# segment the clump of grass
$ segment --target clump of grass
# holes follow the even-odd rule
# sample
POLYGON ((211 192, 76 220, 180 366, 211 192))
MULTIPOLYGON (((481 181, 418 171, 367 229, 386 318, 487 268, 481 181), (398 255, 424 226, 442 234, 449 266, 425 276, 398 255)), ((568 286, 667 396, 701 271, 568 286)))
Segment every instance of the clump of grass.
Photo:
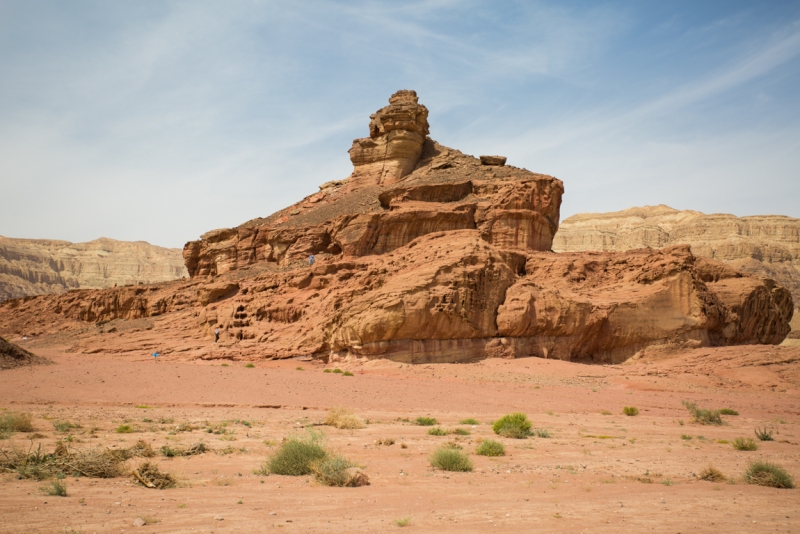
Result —
POLYGON ((639 411, 637 407, 633 406, 625 406, 622 411, 624 415, 629 416, 635 416, 639 414, 639 411))
POLYGON ((716 440, 716 443, 721 444, 727 444, 731 443, 727 440, 723 439, 720 439, 716 440))
POLYGON ((174 487, 176 483, 175 478, 168 473, 161 472, 157 466, 150 462, 144 462, 134 469, 132 472, 134 479, 147 488, 156 489, 164 489, 174 487))
POLYGON ((433 427, 428 430, 428 435, 437 436, 445 436, 449 434, 450 433, 446 430, 440 427, 433 427))
POLYGON ((249 363, 244 366, 246 368, 255 368, 255 365, 253 363, 249 363))
POLYGON ((298 371, 302 371, 305 369, 301 366, 297 366, 296 369, 298 371))
POLYGON ((467 472, 472 471, 473 467, 471 460, 463 451, 449 447, 445 446, 436 449, 430 457, 430 462, 432 466, 442 470, 458 472, 467 472))
POLYGON ((272 457, 268 459, 261 472, 292 476, 300 476, 307 475, 312 473, 311 465, 314 461, 323 459, 327 456, 327 452, 322 443, 323 436, 319 433, 310 432, 305 436, 293 436, 284 441, 272 457))
POLYGON ((66 483, 62 480, 55 480, 40 488, 43 494, 52 496, 67 497, 67 488, 66 483))
POLYGON ((130 426, 132 425, 127 424, 123 424, 118 426, 115 430, 116 433, 133 433, 134 431, 133 427, 130 426))
POLYGON ((160 449, 161 454, 166 457, 174 457, 191 456, 205 453, 211 450, 202 442, 198 442, 186 449, 176 447, 174 448, 167 445, 162 446, 160 449))
POLYGON ((723 423, 720 415, 720 411, 698 408, 695 403, 688 401, 683 401, 683 404, 693 417, 693 420, 697 423, 704 425, 722 425, 723 423))
POLYGON ((745 479, 746 483, 783 489, 790 489, 795 487, 793 479, 785 469, 775 464, 765 461, 758 460, 751 463, 745 473, 745 479))
POLYGON ((370 484, 368 478, 360 469, 357 469, 357 465, 344 457, 339 455, 328 455, 323 458, 313 461, 310 465, 311 470, 318 482, 326 486, 345 487, 357 487, 370 484))
POLYGON ((81 425, 65 420, 57 420, 52 423, 55 430, 62 432, 67 432, 73 429, 79 429, 81 425))
POLYGON ((344 371, 346 372, 342 373, 342 376, 347 376, 351 377, 355 375, 353 373, 349 371, 344 371))
POLYGON ((757 438, 761 441, 774 441, 773 436, 773 432, 768 430, 765 426, 765 428, 760 430, 761 429, 756 428, 754 432, 757 438))
POLYGON ((531 430, 532 424, 524 413, 516 413, 508 414, 495 421, 493 425, 493 429, 494 433, 505 437, 517 439, 523 439, 531 435, 531 430))
POLYGON ((323 370, 323 373, 332 373, 332 370, 328 368, 327 368, 323 370))
POLYGON ((739 437, 734 439, 732 443, 733 448, 740 451, 754 451, 758 449, 756 441, 751 438, 743 438, 739 437))
POLYGON ((599 413, 601 413, 601 415, 612 415, 612 412, 611 412, 607 410, 603 410, 599 413))
POLYGON ((343 372, 342 370, 338 368, 334 368, 332 372, 338 374, 342 374, 343 372))
POLYGON ((223 367, 227 367, 230 365, 226 363, 222 363, 221 366, 223 367))
POLYGON ((394 520, 394 524, 398 526, 399 527, 403 527, 408 526, 411 522, 411 518, 409 517, 403 517, 405 518, 401 518, 394 520))
POLYGON ((723 408, 718 410, 718 412, 722 415, 738 416, 739 412, 733 409, 727 408, 723 408))
POLYGON ((552 435, 548 430, 544 429, 538 429, 534 431, 534 433, 537 437, 544 438, 550 438, 553 436, 552 435))
POLYGON ((478 446, 476 450, 476 454, 484 456, 505 456, 505 450, 504 445, 500 442, 492 440, 487 440, 482 441, 478 446))
POLYGON ((431 426, 439 424, 438 420, 434 418, 430 417, 419 417, 413 422, 417 425, 422 426, 431 426))
POLYGON ((453 432, 454 434, 463 436, 470 435, 472 434, 469 430, 461 428, 456 428, 453 432))
POLYGON ((692 438, 692 436, 691 435, 683 434, 681 436, 682 441, 683 440, 691 440, 692 438))
POLYGON ((0 413, 0 433, 23 432, 33 432, 34 428, 32 424, 32 417, 30 413, 10 412, 0 413))
POLYGON ((707 468, 702 471, 699 475, 699 479, 712 482, 722 482, 726 480, 726 477, 720 471, 713 467, 710 464, 707 468))
POLYGON ((460 421, 459 424, 470 425, 479 425, 480 423, 476 419, 472 418, 467 418, 460 421))
POLYGON ((363 419, 357 416, 350 410, 343 407, 334 407, 329 411, 324 424, 330 426, 340 429, 360 429, 365 428, 366 425, 363 419))
POLYGON ((143 440, 139 439, 134 446, 129 448, 128 452, 131 457, 141 457, 150 458, 155 456, 156 454, 151 445, 143 440))

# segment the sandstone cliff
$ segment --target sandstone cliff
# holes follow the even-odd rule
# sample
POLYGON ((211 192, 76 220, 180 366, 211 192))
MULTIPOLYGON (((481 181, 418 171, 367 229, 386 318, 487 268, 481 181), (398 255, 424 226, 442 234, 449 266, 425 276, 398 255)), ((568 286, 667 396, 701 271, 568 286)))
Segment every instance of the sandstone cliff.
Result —
POLYGON ((643 247, 659 248, 679 244, 688 244, 695 255, 721 261, 739 270, 759 277, 772 279, 792 292, 795 304, 800 304, 800 219, 777 215, 738 217, 728 214, 706 214, 695 211, 679 211, 664 205, 633 208, 617 212, 577 214, 564 220, 554 240, 553 250, 557 252, 610 251, 620 252, 643 247))
POLYGON ((719 261, 696 257, 686 245, 615 252, 551 252, 558 226, 563 183, 555 178, 506 165, 503 156, 474 158, 427 138, 427 112, 411 91, 401 91, 391 97, 389 106, 370 117, 370 141, 356 140, 350 154, 355 168, 348 179, 322 184, 319 192, 267 218, 252 220, 236 228, 215 230, 186 245, 183 253, 191 279, 154 285, 80 292, 10 301, 0 305, 0 332, 71 336, 74 350, 86 352, 158 352, 192 358, 389 358, 405 362, 466 361, 490 357, 540 357, 599 362, 620 362, 656 347, 692 347, 756 343, 779 344, 788 333, 793 311, 791 292, 771 280, 749 276, 719 261), (222 331, 219 345, 212 342, 216 328, 222 331), (314 265, 307 264, 310 253, 316 256, 314 265))
POLYGON ((147 284, 177 279, 188 274, 183 264, 180 251, 154 246, 144 242, 126 242, 103 238, 85 243, 74 243, 52 240, 16 239, 0 236, 0 301, 10 298, 53 293, 60 294, 70 289, 85 288, 107 288, 116 285, 147 284))

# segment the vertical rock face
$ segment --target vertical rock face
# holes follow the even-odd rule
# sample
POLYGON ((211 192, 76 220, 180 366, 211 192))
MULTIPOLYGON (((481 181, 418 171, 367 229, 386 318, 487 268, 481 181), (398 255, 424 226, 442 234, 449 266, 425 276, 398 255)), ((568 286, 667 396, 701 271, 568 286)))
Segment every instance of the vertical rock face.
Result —
POLYGON ((354 168, 347 187, 351 192, 368 185, 392 185, 412 172, 420 159, 425 139, 429 133, 428 112, 426 107, 418 103, 416 91, 400 90, 389 98, 390 104, 370 116, 369 137, 354 140, 349 152, 354 168))
POLYGON ((62 293, 70 289, 90 288, 94 289, 111 287, 115 285, 148 284, 174 280, 188 274, 183 264, 180 250, 157 247, 144 242, 126 242, 103 238, 84 243, 72 243, 64 241, 4 238, 0 235, 0 300, 51 293, 62 293))

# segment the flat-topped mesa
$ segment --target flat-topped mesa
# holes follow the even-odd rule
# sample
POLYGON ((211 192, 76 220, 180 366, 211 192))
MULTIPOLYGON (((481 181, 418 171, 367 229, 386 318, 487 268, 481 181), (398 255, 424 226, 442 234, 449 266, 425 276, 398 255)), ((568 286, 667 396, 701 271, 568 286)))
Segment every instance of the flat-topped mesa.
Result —
POLYGON ((368 185, 389 185, 397 182, 412 172, 419 161, 422 154, 425 137, 429 134, 428 111, 424 105, 419 104, 416 92, 412 90, 399 90, 388 99, 390 104, 370 116, 369 137, 354 140, 349 152, 354 170, 348 182, 348 190, 352 191, 368 185))

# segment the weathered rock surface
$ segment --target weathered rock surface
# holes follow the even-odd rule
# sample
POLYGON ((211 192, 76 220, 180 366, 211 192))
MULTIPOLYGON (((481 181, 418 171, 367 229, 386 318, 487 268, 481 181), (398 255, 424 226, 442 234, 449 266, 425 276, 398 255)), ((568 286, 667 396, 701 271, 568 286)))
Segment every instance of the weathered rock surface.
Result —
MULTIPOLYGON (((540 357, 616 363, 643 355, 648 349, 781 342, 788 332, 793 310, 791 293, 771 280, 752 277, 718 261, 696 257, 686 245, 659 249, 641 248, 624 252, 551 252, 558 224, 563 184, 555 178, 508 166, 484 165, 479 160, 424 138, 411 172, 389 175, 358 168, 378 163, 396 165, 396 153, 388 152, 383 162, 354 159, 357 168, 348 180, 328 182, 315 194, 267 218, 250 221, 237 228, 216 230, 185 246, 184 256, 191 279, 133 288, 119 288, 9 301, 0 305, 0 331, 71 335, 74 350, 85 352, 158 352, 187 358, 232 359, 312 357, 330 360, 349 358, 387 358, 408 362, 452 362, 494 357, 540 357), (221 329, 220 343, 212 342, 215 328, 221 329), (308 266, 307 255, 315 254, 316 264, 308 266)), ((415 96, 403 91, 373 117, 371 131, 379 137, 403 130, 422 136, 428 127, 415 96)))
POLYGON ((74 243, 52 240, 14 239, 0 236, 0 300, 50 293, 63 293, 69 289, 86 288, 107 288, 116 285, 147 284, 172 280, 188 275, 182 259, 180 250, 157 247, 144 242, 126 242, 103 238, 85 243, 74 243))
POLYGON ((578 214, 563 220, 554 241, 553 250, 557 252, 612 251, 620 252, 643 247, 659 248, 679 244, 690 245, 693 254, 723 262, 743 272, 752 274, 760 278, 770 278, 791 291, 796 305, 800 304, 800 219, 777 215, 738 217, 728 214, 706 214, 695 211, 681 211, 662 205, 628 209, 619 212, 578 214))
POLYGON ((0 338, 0 370, 6 370, 24 366, 48 364, 52 362, 44 358, 36 355, 1 337, 0 338))

